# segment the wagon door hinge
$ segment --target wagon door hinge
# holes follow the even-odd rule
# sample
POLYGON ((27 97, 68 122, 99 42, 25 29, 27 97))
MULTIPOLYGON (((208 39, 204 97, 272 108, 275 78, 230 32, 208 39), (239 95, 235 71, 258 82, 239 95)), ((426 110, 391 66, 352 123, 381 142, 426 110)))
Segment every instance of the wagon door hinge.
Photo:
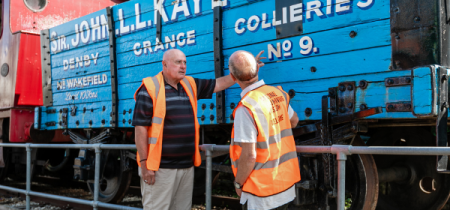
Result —
MULTIPOLYGON (((438 77, 438 83, 439 81, 438 89, 439 87, 438 114, 436 124, 436 145, 439 147, 448 147, 447 134, 447 120, 449 104, 448 101, 448 79, 447 69, 439 66, 438 77)), ((441 173, 450 173, 448 165, 448 156, 444 155, 445 156, 437 156, 437 171, 441 173)))

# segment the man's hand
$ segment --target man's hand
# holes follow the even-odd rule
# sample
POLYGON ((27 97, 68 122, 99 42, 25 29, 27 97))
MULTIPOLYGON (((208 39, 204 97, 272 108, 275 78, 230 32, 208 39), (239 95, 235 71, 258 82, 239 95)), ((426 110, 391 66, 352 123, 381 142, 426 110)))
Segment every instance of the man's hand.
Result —
POLYGON ((144 164, 142 168, 141 166, 141 174, 142 178, 146 184, 153 185, 155 182, 155 171, 147 170, 147 169, 145 165, 144 164))
POLYGON ((266 57, 260 57, 264 52, 264 50, 262 50, 255 58, 258 64, 258 66, 259 68, 265 65, 261 60, 264 59, 266 59, 266 57))
POLYGON ((242 189, 239 189, 235 188, 235 190, 238 196, 241 197, 242 191, 242 189))

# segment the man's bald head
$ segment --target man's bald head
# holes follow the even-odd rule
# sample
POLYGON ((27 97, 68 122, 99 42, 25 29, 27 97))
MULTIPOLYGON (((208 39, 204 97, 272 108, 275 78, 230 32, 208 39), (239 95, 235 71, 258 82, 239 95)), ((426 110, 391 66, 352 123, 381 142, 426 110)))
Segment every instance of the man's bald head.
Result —
POLYGON ((242 81, 249 81, 257 77, 258 71, 258 65, 256 60, 254 56, 250 53, 246 51, 241 50, 235 52, 230 56, 229 63, 229 67, 232 74, 237 80, 242 81))
POLYGON ((185 56, 185 55, 181 50, 175 49, 170 49, 166 51, 163 55, 163 60, 167 61, 168 60, 169 60, 178 55, 180 55, 185 56))

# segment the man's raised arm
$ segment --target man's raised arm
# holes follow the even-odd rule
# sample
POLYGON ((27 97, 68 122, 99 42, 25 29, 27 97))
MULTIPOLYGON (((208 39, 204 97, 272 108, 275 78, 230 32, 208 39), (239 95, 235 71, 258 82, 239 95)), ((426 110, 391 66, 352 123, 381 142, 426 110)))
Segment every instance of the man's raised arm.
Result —
POLYGON ((230 87, 235 84, 235 82, 231 77, 231 75, 227 75, 216 79, 216 85, 214 89, 214 93, 221 91, 230 87))

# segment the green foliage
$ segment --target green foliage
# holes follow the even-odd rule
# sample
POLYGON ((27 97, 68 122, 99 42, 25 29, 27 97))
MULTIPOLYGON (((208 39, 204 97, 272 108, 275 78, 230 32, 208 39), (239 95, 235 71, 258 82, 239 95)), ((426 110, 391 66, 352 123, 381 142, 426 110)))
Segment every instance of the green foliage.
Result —
POLYGON ((351 195, 346 195, 345 202, 345 209, 347 209, 345 210, 350 209, 352 202, 352 200, 351 195))

